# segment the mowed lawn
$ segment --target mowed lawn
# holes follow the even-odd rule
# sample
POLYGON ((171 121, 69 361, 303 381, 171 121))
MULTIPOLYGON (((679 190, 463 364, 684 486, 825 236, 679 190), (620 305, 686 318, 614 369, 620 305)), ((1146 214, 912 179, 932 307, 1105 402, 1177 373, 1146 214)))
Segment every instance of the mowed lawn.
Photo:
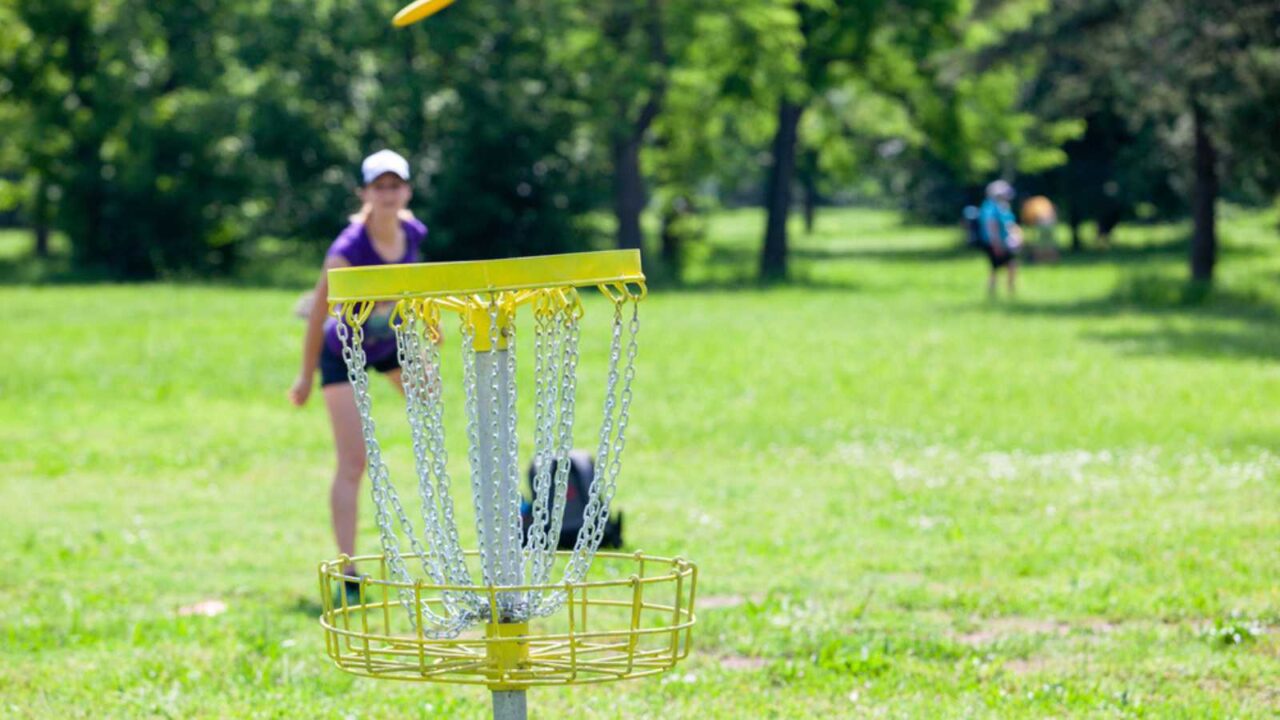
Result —
MULTIPOLYGON (((691 658, 667 676, 625 683, 529 692, 532 717, 655 718, 1274 716, 1280 707, 1280 258, 1276 218, 1227 210, 1219 287, 1203 299, 1183 288, 1185 225, 1121 230, 1116 248, 1025 270, 1017 300, 984 298, 985 260, 955 247, 959 230, 903 226, 892 214, 867 211, 822 212, 815 236, 795 235, 793 284, 764 288, 738 281, 752 269, 762 218, 749 212, 717 215, 709 240, 694 247, 688 287, 654 288, 643 306, 639 371, 617 504, 626 511, 629 548, 688 557, 700 565, 698 621, 691 658)), ((329 666, 317 622, 316 564, 332 556, 327 499, 332 448, 322 402, 296 411, 284 399, 298 363, 302 323, 291 315, 300 290, 196 285, 0 286, 0 551, 0 717, 484 717, 490 710, 486 690, 354 679, 329 666)), ((607 307, 590 296, 579 387, 578 446, 592 446, 603 392, 607 307)), ((393 390, 379 382, 374 405, 398 485, 413 495, 408 432, 393 390)), ((459 381, 446 397, 457 497, 467 498, 459 381)), ((377 548, 367 494, 361 508, 361 549, 377 548)), ((445 372, 458 376, 455 329, 445 372)))

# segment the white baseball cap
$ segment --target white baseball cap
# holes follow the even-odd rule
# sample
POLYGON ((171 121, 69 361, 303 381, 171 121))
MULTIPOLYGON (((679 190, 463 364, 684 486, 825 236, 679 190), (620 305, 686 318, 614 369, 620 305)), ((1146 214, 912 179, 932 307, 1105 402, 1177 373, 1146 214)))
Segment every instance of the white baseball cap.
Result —
POLYGON ((368 185, 382 175, 388 173, 394 174, 407 182, 410 178, 410 170, 408 161, 401 155, 393 151, 384 149, 374 153, 364 159, 361 167, 364 185, 368 185))
POLYGON ((1015 196, 1014 188, 1006 181, 1002 179, 997 179, 986 186, 986 193, 989 198, 1009 200, 1015 196))

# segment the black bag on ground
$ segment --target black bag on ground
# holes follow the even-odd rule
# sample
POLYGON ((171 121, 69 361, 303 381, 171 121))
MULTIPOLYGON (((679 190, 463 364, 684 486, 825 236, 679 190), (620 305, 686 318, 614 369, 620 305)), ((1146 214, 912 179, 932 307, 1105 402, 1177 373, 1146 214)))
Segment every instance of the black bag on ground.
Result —
MULTIPOLYGON (((563 550, 572 550, 584 523, 584 515, 589 496, 589 490, 594 477, 594 460, 588 453, 578 450, 572 450, 568 458, 570 465, 566 486, 565 508, 557 548, 563 550)), ((612 509, 606 523, 600 547, 614 549, 622 547, 622 527, 623 517, 621 511, 612 509)), ((532 506, 538 499, 535 478, 537 469, 532 462, 527 472, 532 498, 521 506, 522 534, 527 541, 529 528, 533 525, 532 506)), ((559 461, 553 461, 551 470, 552 486, 559 461)), ((549 517, 546 528, 550 528, 551 522, 549 517)))

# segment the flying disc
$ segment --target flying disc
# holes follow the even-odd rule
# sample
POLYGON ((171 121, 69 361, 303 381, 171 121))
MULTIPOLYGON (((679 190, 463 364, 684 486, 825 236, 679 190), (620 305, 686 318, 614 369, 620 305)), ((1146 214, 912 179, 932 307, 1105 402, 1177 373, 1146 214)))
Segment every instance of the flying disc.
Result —
POLYGON ((428 18, 452 4, 455 0, 416 0, 402 9, 393 17, 393 24, 397 27, 404 27, 428 18))

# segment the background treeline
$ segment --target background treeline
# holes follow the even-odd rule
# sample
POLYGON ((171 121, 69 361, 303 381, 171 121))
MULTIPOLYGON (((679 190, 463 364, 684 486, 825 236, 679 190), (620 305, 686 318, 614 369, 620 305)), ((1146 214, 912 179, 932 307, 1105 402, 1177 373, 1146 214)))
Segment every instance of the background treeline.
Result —
POLYGON ((1125 220, 1194 217, 1189 259, 1193 278, 1209 279, 1216 256, 1214 205, 1220 197, 1247 204, 1273 203, 1280 188, 1280 5, 1270 0, 785 0, 463 0, 426 23, 399 31, 388 24, 398 2, 311 0, 0 0, 0 211, 36 232, 38 252, 47 252, 50 230, 66 232, 77 268, 119 278, 225 274, 267 237, 323 246, 353 207, 357 163, 368 151, 388 146, 409 155, 415 171, 415 207, 432 227, 429 256, 446 259, 554 252, 608 244, 648 247, 674 276, 686 247, 701 233, 700 215, 719 206, 753 203, 768 209, 760 247, 760 274, 767 278, 787 275, 789 212, 812 216, 825 204, 858 202, 899 207, 915 216, 950 222, 996 176, 1055 199, 1078 245, 1086 222, 1103 234, 1125 220))

